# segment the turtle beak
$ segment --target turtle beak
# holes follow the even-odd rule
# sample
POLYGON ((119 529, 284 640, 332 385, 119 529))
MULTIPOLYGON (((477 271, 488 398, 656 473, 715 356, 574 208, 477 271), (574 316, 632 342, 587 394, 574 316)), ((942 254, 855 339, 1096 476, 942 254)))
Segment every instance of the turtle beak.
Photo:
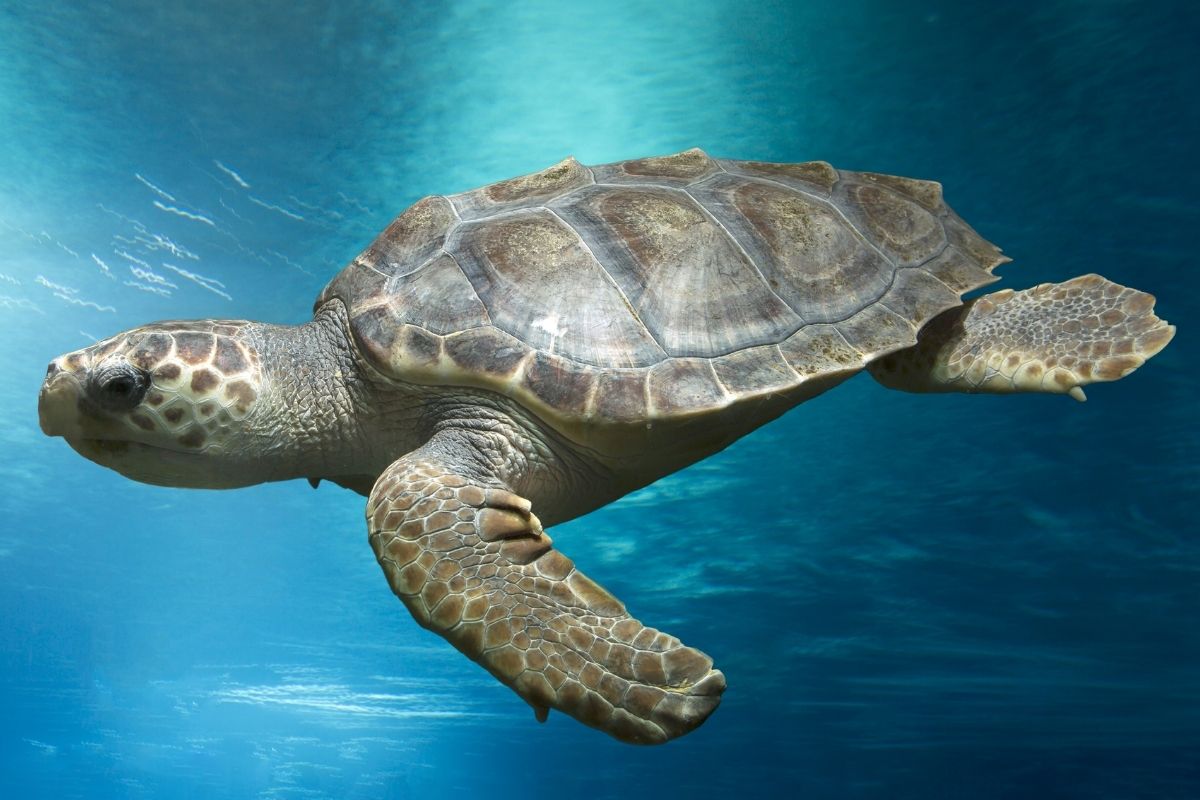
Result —
POLYGON ((81 395, 81 386, 79 378, 73 373, 63 369, 60 365, 61 358, 50 364, 39 395, 38 406, 40 427, 45 435, 67 437, 82 435, 79 421, 79 402, 81 395))

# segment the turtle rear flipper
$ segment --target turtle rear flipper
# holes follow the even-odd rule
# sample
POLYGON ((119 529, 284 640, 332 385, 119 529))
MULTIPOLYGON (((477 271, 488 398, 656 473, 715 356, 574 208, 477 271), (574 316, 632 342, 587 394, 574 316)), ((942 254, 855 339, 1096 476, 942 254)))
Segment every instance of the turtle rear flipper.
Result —
POLYGON ((1135 370, 1169 343, 1176 329, 1153 314, 1154 297, 1093 274, 1081 276, 1059 284, 1043 284, 1020 292, 1006 290, 989 294, 943 313, 921 331, 917 345, 888 355, 868 367, 875 378, 888 387, 917 392, 1036 392, 1065 393, 1082 402, 1086 398, 1081 387, 1096 382, 1117 380, 1135 370))
POLYGON ((695 729, 716 708, 725 687, 724 677, 704 654, 632 618, 617 599, 575 568, 572 561, 553 548, 527 501, 490 481, 465 476, 463 465, 448 464, 435 441, 392 464, 377 481, 367 506, 370 542, 392 588, 421 625, 441 635, 525 699, 542 722, 552 707, 628 743, 661 743, 695 729))

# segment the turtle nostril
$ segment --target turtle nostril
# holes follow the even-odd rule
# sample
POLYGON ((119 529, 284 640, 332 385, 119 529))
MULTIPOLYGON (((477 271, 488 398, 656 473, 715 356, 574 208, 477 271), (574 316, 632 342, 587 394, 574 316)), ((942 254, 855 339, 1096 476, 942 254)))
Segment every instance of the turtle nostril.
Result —
POLYGON ((46 373, 46 377, 47 379, 61 372, 61 370, 56 361, 52 361, 48 366, 46 373))
MULTIPOLYGON (((79 431, 78 414, 79 385, 77 381, 66 378, 52 380, 48 377, 39 394, 38 409, 40 425, 44 433, 51 436, 65 436, 79 431)), ((60 368, 49 374, 58 375, 63 372, 60 368)))

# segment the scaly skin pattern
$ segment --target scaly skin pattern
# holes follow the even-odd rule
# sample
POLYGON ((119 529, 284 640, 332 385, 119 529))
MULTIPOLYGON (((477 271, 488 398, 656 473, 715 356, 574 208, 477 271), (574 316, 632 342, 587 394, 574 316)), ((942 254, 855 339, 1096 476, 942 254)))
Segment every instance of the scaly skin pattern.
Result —
MULTIPOLYGON (((49 434, 64 436, 73 448, 86 457, 141 481, 171 485, 239 485, 233 476, 248 471, 261 474, 261 468, 243 464, 229 467, 214 482, 197 484, 188 471, 186 462, 212 461, 220 455, 235 455, 248 447, 247 420, 261 410, 262 378, 259 354, 246 341, 245 332, 253 323, 234 321, 163 322, 134 329, 84 349, 60 356, 49 365, 39 404, 42 428, 49 434), (157 453, 159 461, 147 457, 148 453, 157 453)), ((242 484, 257 481, 253 478, 242 478, 242 484)))
POLYGON ((363 380, 348 344, 343 310, 334 302, 303 326, 277 326, 238 320, 170 321, 143 326, 57 358, 49 365, 39 400, 39 419, 46 434, 62 436, 83 456, 136 480, 161 485, 207 488, 227 488, 298 477, 369 476, 364 494, 377 476, 397 455, 421 443, 414 433, 395 437, 394 430, 411 428, 411 403, 396 386, 381 394, 363 380), (367 400, 369 394, 388 399, 386 425, 374 425, 367 400), (384 456, 374 454, 374 441, 391 447, 384 456))
POLYGON ((885 386, 916 392, 1030 392, 1065 393, 1082 402, 1086 398, 1081 387, 1091 383, 1117 380, 1129 374, 1168 345, 1176 329, 1153 314, 1154 297, 1093 274, 1081 276, 1060 284, 1043 284, 1024 291, 1002 290, 945 312, 921 332, 917 346, 885 356, 868 369, 885 386))
POLYGON ((494 482, 468 478, 426 448, 396 462, 379 479, 366 506, 370 542, 391 587, 421 625, 441 635, 530 703, 540 721, 552 707, 628 743, 662 743, 697 727, 717 706, 726 681, 706 655, 632 618, 618 600, 575 568, 571 560, 552 548, 528 502, 494 482))
POLYGON ((311 322, 293 327, 241 321, 166 322, 138 328, 52 361, 38 401, 42 428, 95 462, 141 482, 223 489, 291 478, 327 479, 366 495, 370 543, 394 592, 422 625, 444 637, 519 694, 541 719, 554 707, 625 742, 661 743, 696 728, 717 707, 726 681, 707 656, 640 622, 553 547, 534 511, 549 525, 571 519, 715 452, 790 408, 867 368, 885 385, 912 391, 1082 393, 1082 385, 1123 377, 1167 345, 1175 330, 1153 314, 1153 297, 1093 275, 961 303, 961 296, 994 281, 993 269, 1008 260, 946 206, 938 183, 839 170, 825 163, 783 164, 713 159, 695 149, 671 156, 587 167, 569 159, 539 173, 452 196, 425 198, 404 212, 324 290, 311 322))
POLYGON ((112 355, 150 373, 154 385, 148 392, 142 407, 130 413, 128 419, 133 426, 148 433, 174 436, 180 448, 198 450, 213 436, 246 417, 258 396, 258 356, 239 341, 238 336, 246 323, 231 321, 219 323, 161 323, 141 328, 122 336, 115 337, 96 347, 71 353, 56 361, 50 369, 70 374, 85 366, 99 367, 112 355))

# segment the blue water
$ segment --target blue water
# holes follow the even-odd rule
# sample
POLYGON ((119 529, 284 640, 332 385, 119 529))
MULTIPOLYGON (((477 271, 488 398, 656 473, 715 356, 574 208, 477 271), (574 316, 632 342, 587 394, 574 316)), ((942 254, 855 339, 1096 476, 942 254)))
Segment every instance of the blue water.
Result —
POLYGON ((731 2, 643 3, 257 3, 6 4, 0 11, 0 772, 6 797, 289 798, 525 797, 1200 798, 1200 535, 1196 531, 1200 297, 1193 236, 1200 225, 1198 10, 1189 2, 731 2), (641 617, 711 654, 730 682, 722 707, 699 731, 661 748, 625 747, 558 714, 538 726, 525 704, 410 618, 388 590, 367 545, 359 496, 296 482, 223 493, 138 486, 83 460, 36 429, 36 389, 50 357, 150 319, 218 316, 301 322, 323 284, 409 202, 543 168, 570 153, 588 164, 698 147, 721 157, 806 160, 941 180, 953 207, 1016 260, 1001 271, 1013 288, 1092 271, 1154 293, 1179 334, 1166 351, 1126 381, 1092 388, 1084 406, 1059 397, 916 396, 887 391, 864 376, 810 402, 716 457, 554 532, 557 544, 641 617))

